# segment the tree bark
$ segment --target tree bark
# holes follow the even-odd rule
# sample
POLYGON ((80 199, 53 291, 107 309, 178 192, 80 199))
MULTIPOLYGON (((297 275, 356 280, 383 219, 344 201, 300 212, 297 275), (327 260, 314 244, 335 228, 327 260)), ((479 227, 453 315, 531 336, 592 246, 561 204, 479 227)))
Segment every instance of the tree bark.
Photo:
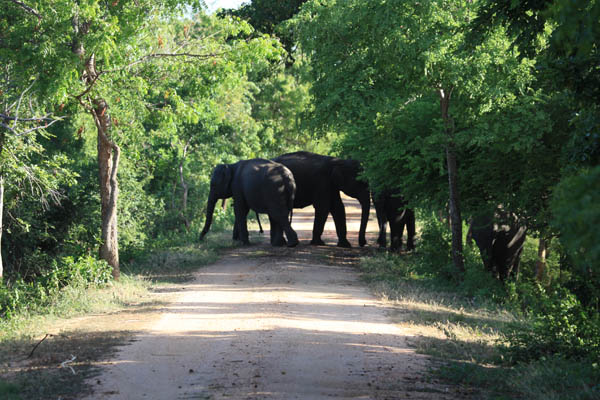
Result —
MULTIPOLYGON (((2 249, 1 242, 2 244, 3 224, 3 211, 4 189, 4 175, 0 172, 0 278, 4 277, 3 276, 3 268, 2 249)), ((0 130, 0 158, 2 154, 5 138, 5 132, 2 130, 0 130)))
POLYGON ((4 179, 3 175, 0 175, 0 282, 3 275, 3 264, 1 248, 2 239, 3 227, 3 209, 4 187, 4 179))
POLYGON ((542 282, 545 273, 546 267, 547 252, 547 248, 549 241, 541 237, 540 236, 538 246, 538 259, 536 262, 536 279, 538 282, 542 282))
POLYGON ((183 153, 183 157, 179 165, 180 184, 183 190, 182 197, 182 203, 181 216, 183 220, 186 230, 189 230, 190 224, 189 220, 187 216, 187 203, 189 190, 189 186, 185 180, 184 173, 184 164, 187 153, 190 144, 189 140, 184 147, 183 153))
POLYGON ((453 262, 458 272, 462 275, 465 271, 463 254, 462 231, 462 220, 460 206, 458 184, 458 173, 454 137, 454 123, 449 114, 450 99, 452 92, 452 88, 446 93, 443 89, 439 89, 441 112, 448 140, 446 147, 446 153, 449 187, 449 213, 452 237, 452 256, 453 262))
MULTIPOLYGON (((101 237, 102 241, 99 253, 100 258, 105 260, 112 268, 112 274, 115 280, 119 279, 120 275, 118 245, 117 210, 117 204, 119 191, 118 187, 117 174, 120 157, 120 148, 111 140, 109 135, 111 124, 107 103, 101 97, 91 101, 92 105, 88 110, 92 116, 97 127, 98 139, 97 147, 98 152, 99 179, 101 203, 101 237)), ((92 54, 86 64, 86 78, 88 82, 95 82, 98 77, 95 64, 95 56, 92 54)))
POLYGON ((112 274, 115 280, 118 280, 120 275, 118 245, 117 208, 118 195, 119 191, 118 187, 117 174, 120 156, 120 149, 115 143, 111 141, 107 135, 110 125, 110 121, 107 110, 107 105, 103 99, 97 99, 93 102, 95 106, 92 111, 95 117, 98 133, 98 154, 99 176, 101 203, 101 236, 102 242, 100 248, 100 258, 106 260, 112 268, 112 274))

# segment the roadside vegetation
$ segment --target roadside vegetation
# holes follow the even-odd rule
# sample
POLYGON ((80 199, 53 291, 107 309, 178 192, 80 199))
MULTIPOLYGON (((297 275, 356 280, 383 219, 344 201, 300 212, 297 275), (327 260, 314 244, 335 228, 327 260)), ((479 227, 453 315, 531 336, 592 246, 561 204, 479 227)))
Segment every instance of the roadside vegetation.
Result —
POLYGON ((141 251, 123 266, 121 277, 118 281, 108 279, 89 282, 82 275, 102 270, 110 278, 110 270, 105 265, 97 266, 79 262, 76 274, 60 281, 60 285, 50 288, 37 281, 23 288, 13 288, 12 292, 3 294, 3 301, 10 299, 15 305, 9 318, 3 318, 0 322, 0 370, 3 376, 0 380, 0 397, 18 400, 62 397, 77 398, 85 392, 84 381, 97 374, 99 362, 109 358, 117 346, 127 342, 135 332, 135 327, 123 327, 117 323, 112 330, 107 331, 106 326, 111 326, 110 319, 115 314, 115 321, 122 321, 118 315, 125 313, 135 320, 137 313, 156 314, 161 306, 169 302, 169 294, 191 279, 193 272, 217 259, 220 251, 233 245, 230 239, 230 229, 222 230, 230 216, 216 220, 221 229, 216 230, 213 235, 201 244, 187 244, 191 238, 166 239, 160 248, 141 251), (90 323, 79 326, 78 319, 92 316, 100 320, 98 324, 90 323), (29 300, 28 304, 21 303, 13 296, 20 296, 29 300), (37 294, 29 292, 34 287, 37 294))
MULTIPOLYGON (((568 397, 597 398, 600 338, 600 28, 600 0, 472 0, 412 2, 401 0, 252 0, 239 9, 207 14, 203 0, 70 1, 66 0, 12 1, 0 2, 0 330, 7 341, 43 315, 75 315, 143 301, 150 282, 185 280, 185 270, 214 259, 214 245, 196 247, 214 165, 305 150, 361 161, 362 177, 373 191, 395 191, 420 214, 423 228, 415 255, 377 259, 368 275, 394 289, 388 296, 402 301, 418 294, 445 308, 434 312, 416 299, 409 317, 432 328, 436 335, 418 340, 423 351, 453 361, 438 371, 445 377, 472 387, 487 382, 500 393, 522 396, 568 397), (528 235, 520 269, 503 274, 482 268, 479 252, 467 244, 464 222, 500 211, 509 214, 528 235)), ((218 208, 215 224, 231 224, 231 207, 218 208)), ((15 385, 0 383, 0 395, 14 395, 15 385)))
POLYGON ((555 255, 549 259, 549 274, 555 274, 553 281, 542 286, 535 278, 535 266, 537 259, 537 242, 531 239, 526 242, 519 280, 503 283, 491 278, 481 262, 478 249, 474 244, 465 248, 466 272, 463 280, 453 279, 450 252, 438 252, 440 243, 434 248, 422 238, 432 234, 439 237, 451 234, 447 225, 432 218, 425 224, 415 252, 398 254, 379 251, 361 259, 360 268, 364 279, 380 297, 394 304, 399 312, 391 317, 415 337, 411 342, 418 352, 431 356, 434 361, 430 377, 454 386, 466 398, 491 399, 600 399, 600 334, 596 315, 585 308, 565 287, 571 279, 557 270, 559 261, 555 255))

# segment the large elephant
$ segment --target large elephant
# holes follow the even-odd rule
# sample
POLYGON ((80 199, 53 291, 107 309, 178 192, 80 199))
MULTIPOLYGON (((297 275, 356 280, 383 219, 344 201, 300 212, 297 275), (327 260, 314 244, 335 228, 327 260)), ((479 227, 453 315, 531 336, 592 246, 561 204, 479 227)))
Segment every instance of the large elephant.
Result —
POLYGON ((211 226, 215 204, 220 199, 233 197, 235 218, 233 239, 241 241, 245 244, 249 244, 247 224, 247 215, 250 209, 258 213, 267 213, 271 224, 271 244, 275 246, 285 245, 286 241, 283 237, 284 231, 287 238, 287 246, 292 247, 298 245, 298 238, 296 232, 292 229, 289 218, 293 208, 296 186, 292 172, 281 164, 265 159, 242 160, 233 164, 221 164, 215 167, 212 173, 209 196, 207 204, 205 225, 200 236, 201 241, 209 230, 211 226))
POLYGON ((407 242, 406 246, 407 250, 414 250, 415 222, 415 215, 413 210, 406 207, 407 204, 399 193, 385 190, 377 194, 372 194, 379 226, 379 236, 377 242, 379 246, 385 248, 387 244, 386 235, 386 225, 389 221, 390 229, 390 249, 393 251, 400 251, 402 244, 402 238, 405 226, 407 230, 407 242))
POLYGON ((361 223, 359 231, 359 245, 363 247, 366 243, 365 233, 369 215, 370 205, 370 192, 366 183, 358 180, 360 165, 357 161, 340 159, 308 152, 302 151, 281 155, 273 160, 284 165, 292 171, 297 186, 294 208, 303 208, 309 205, 313 205, 315 209, 315 217, 311 244, 318 245, 324 244, 321 238, 327 217, 330 211, 334 220, 338 237, 338 247, 351 247, 346 237, 347 235, 345 209, 340 196, 340 190, 352 197, 358 199, 361 205, 361 223))
POLYGON ((526 237, 526 227, 520 223, 515 215, 499 209, 495 214, 489 214, 472 218, 467 236, 468 241, 473 238, 480 251, 484 266, 498 278, 504 280, 510 277, 512 273, 517 274, 521 255, 526 237))

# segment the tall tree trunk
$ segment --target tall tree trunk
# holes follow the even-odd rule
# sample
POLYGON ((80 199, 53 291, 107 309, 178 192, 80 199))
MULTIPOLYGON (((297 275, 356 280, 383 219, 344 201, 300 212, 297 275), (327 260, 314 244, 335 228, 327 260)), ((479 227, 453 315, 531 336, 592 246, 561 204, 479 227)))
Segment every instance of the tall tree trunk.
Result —
POLYGON ((111 141, 107 135, 110 125, 110 119, 108 115, 106 102, 102 99, 97 99, 93 102, 95 106, 93 110, 98 131, 98 155, 99 175, 101 202, 101 237, 102 241, 100 249, 100 258, 105 260, 113 267, 112 274, 114 279, 118 280, 120 275, 118 247, 117 208, 118 195, 119 191, 118 187, 117 174, 120 156, 120 149, 115 143, 111 141))
POLYGON ((547 248, 549 241, 541 237, 540 236, 538 246, 538 259, 536 262, 536 279, 538 282, 542 282, 545 273, 546 267, 547 252, 547 248))
POLYGON ((462 221, 459 198, 458 181, 458 173, 454 137, 455 130, 454 123, 449 114, 450 99, 452 92, 452 88, 446 93, 443 89, 439 89, 441 112, 448 140, 446 147, 446 154, 449 185, 449 212, 452 236, 452 256, 453 262, 458 272, 462 275, 465 271, 463 255, 462 230, 462 221))
POLYGON ((0 175, 0 281, 3 276, 3 264, 1 248, 2 239, 3 227, 3 210, 4 188, 4 179, 3 175, 0 175))
POLYGON ((180 163, 179 167, 180 183, 183 190, 182 197, 182 203, 181 216, 184 222, 186 229, 189 230, 190 224, 187 214, 187 203, 189 190, 189 186, 185 180, 184 173, 184 164, 187 153, 190 143, 189 139, 184 148, 183 153, 183 157, 180 163))
MULTIPOLYGON (((3 276, 3 265, 2 252, 2 248, 1 243, 2 245, 3 223, 3 211, 4 189, 4 176, 0 170, 0 278, 4 277, 3 276)), ((4 130, 0 130, 0 158, 3 152, 4 141, 6 136, 4 130)))
MULTIPOLYGON (((117 209, 117 204, 119 191, 118 187, 117 174, 120 156, 120 148, 110 138, 111 121, 108 111, 108 106, 104 99, 98 98, 91 101, 92 106, 88 109, 94 120, 97 128, 98 138, 97 148, 98 152, 99 179, 101 202, 101 235, 100 258, 106 260, 112 268, 112 274, 115 280, 119 279, 120 274, 118 248, 117 209)), ((86 64, 86 79, 90 82, 94 82, 97 78, 95 63, 95 56, 92 54, 86 64)))

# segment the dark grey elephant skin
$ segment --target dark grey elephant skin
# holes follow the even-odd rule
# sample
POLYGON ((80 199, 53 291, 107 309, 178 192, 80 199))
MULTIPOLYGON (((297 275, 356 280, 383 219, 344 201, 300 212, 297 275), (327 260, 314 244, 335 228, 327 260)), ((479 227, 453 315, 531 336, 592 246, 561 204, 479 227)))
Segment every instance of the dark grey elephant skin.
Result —
POLYGON ((331 213, 334 221, 338 238, 338 247, 352 247, 347 239, 346 218, 345 209, 340 196, 340 191, 359 200, 361 207, 361 223, 359 231, 359 245, 363 247, 366 243, 365 233, 369 215, 370 203, 370 193, 367 184, 358 180, 360 165, 357 161, 340 159, 308 152, 300 151, 279 156, 273 160, 280 163, 292 171, 297 186, 294 208, 303 208, 309 205, 313 205, 315 209, 315 217, 311 244, 318 245, 324 244, 321 238, 328 214, 331 213))
POLYGON ((291 171, 281 164, 265 159, 242 160, 233 164, 219 164, 213 171, 211 179, 211 187, 207 204, 205 225, 200 236, 201 241, 209 230, 211 225, 215 205, 218 199, 233 197, 235 218, 233 238, 241 241, 245 244, 249 244, 247 224, 247 216, 250 209, 258 213, 268 214, 271 225, 271 245, 280 246, 287 244, 282 234, 285 232, 288 247, 292 247, 298 245, 298 238, 296 232, 292 229, 289 218, 294 204, 296 185, 291 171))
POLYGON ((518 218, 513 214, 509 214, 499 210, 495 215, 491 215, 476 217, 472 219, 467 236, 468 240, 472 237, 479 249, 485 267, 499 279, 504 280, 508 278, 513 274, 518 273, 520 258, 526 237, 526 227, 518 222, 518 218))
POLYGON ((377 242, 381 248, 385 248, 387 244, 386 236, 387 232, 386 226, 388 222, 390 226, 390 250, 397 252, 401 250, 402 244, 402 237, 406 225, 407 237, 406 249, 410 251, 415 248, 414 242, 415 230, 415 215, 413 210, 406 207, 407 204, 399 193, 385 190, 377 194, 373 194, 373 198, 379 227, 379 236, 377 242))

